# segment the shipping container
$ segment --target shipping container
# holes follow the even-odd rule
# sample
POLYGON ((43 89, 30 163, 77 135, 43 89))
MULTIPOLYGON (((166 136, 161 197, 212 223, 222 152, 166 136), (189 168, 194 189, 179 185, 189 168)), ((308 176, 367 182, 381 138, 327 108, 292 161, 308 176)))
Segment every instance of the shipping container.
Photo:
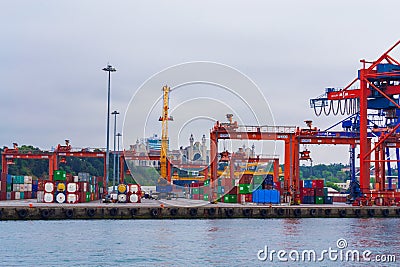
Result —
POLYGON ((324 203, 327 204, 333 204, 333 197, 327 196, 325 196, 324 199, 324 203))
POLYGON ((303 180, 303 188, 313 188, 313 180, 303 180))
POLYGON ((315 196, 319 197, 323 197, 324 195, 324 188, 315 188, 315 196))
POLYGON ((315 188, 324 188, 324 180, 312 180, 312 187, 315 188))
POLYGON ((49 181, 45 181, 47 182, 44 182, 44 190, 45 192, 50 193, 54 192, 55 187, 53 182, 49 181))
POLYGON ((302 200, 302 204, 315 204, 315 197, 313 196, 303 196, 302 200))
POLYGON ((53 180, 56 181, 66 181, 66 172, 62 170, 55 170, 53 173, 53 180))
POLYGON ((56 192, 55 195, 55 202, 58 203, 65 203, 66 201, 66 194, 63 192, 56 192))
POLYGON ((324 204, 324 197, 322 196, 323 197, 319 196, 316 196, 315 199, 315 204, 324 204))
POLYGON ((251 194, 252 192, 252 188, 251 184, 239 184, 239 194, 251 194))
POLYGON ((237 203, 238 201, 237 199, 237 195, 235 194, 226 194, 224 197, 224 203, 237 203))

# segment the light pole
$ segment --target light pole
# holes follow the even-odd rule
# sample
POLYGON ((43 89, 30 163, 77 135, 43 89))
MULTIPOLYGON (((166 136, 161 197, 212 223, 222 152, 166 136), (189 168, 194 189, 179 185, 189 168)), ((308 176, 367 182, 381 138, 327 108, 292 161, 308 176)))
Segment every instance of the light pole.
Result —
POLYGON ((120 113, 116 111, 114 111, 110 114, 114 115, 114 148, 114 152, 113 169, 113 192, 115 191, 116 171, 116 129, 117 115, 120 113))
MULTIPOLYGON (((117 133, 116 135, 118 139, 117 140, 117 149, 118 153, 117 162, 117 176, 119 180, 120 174, 120 152, 119 154, 120 148, 120 138, 122 135, 121 133, 117 133)), ((120 182, 122 182, 121 180, 120 182)))
POLYGON ((115 72, 116 70, 115 68, 108 64, 107 67, 102 69, 103 71, 107 71, 108 73, 108 95, 107 114, 107 118, 106 143, 106 175, 105 173, 106 179, 106 188, 108 188, 109 178, 109 131, 110 111, 110 92, 111 76, 111 72, 115 72))

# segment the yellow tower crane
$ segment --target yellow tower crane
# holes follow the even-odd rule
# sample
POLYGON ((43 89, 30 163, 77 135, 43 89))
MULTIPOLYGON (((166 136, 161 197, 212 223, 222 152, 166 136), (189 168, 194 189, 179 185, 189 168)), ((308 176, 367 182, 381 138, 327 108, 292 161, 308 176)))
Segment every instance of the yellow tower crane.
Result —
POLYGON ((165 179, 165 181, 171 182, 171 177, 168 177, 167 170, 167 164, 168 142, 168 122, 169 120, 173 120, 172 116, 170 117, 168 116, 169 102, 169 95, 170 89, 171 88, 166 85, 165 85, 162 90, 163 90, 163 102, 162 115, 159 119, 162 123, 162 133, 161 142, 160 163, 160 180, 165 179))

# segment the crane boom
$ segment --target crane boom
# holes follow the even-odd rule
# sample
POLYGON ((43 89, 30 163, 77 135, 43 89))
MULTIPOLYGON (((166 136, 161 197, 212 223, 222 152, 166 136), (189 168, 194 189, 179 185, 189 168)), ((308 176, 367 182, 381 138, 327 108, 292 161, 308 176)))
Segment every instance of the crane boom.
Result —
POLYGON ((171 182, 170 179, 167 174, 167 163, 168 141, 168 120, 173 120, 171 119, 173 118, 168 116, 169 103, 169 95, 170 89, 171 88, 166 85, 165 85, 162 90, 163 90, 163 102, 162 115, 159 119, 162 123, 162 134, 161 141, 160 162, 160 178, 166 179, 167 180, 168 178, 168 182, 171 182))

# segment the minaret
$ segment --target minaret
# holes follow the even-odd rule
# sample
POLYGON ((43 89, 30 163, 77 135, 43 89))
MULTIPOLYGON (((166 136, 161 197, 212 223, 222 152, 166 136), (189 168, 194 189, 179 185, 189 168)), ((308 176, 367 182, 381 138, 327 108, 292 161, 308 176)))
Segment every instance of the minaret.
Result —
POLYGON ((201 149, 203 164, 207 164, 207 150, 206 141, 206 137, 203 133, 202 140, 202 145, 201 149))
POLYGON ((190 143, 188 150, 188 160, 191 161, 193 160, 193 150, 194 138, 192 133, 189 139, 189 143, 190 143))

